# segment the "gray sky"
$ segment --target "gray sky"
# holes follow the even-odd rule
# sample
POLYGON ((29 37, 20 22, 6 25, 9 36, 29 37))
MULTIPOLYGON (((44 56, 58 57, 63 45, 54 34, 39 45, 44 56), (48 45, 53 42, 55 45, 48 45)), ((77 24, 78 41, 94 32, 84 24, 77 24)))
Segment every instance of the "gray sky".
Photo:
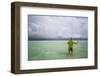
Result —
POLYGON ((88 17, 76 17, 72 16, 74 17, 68 16, 43 16, 29 15, 28 18, 28 38, 31 39, 57 39, 64 38, 64 39, 72 37, 73 38, 87 38, 88 36, 88 17))

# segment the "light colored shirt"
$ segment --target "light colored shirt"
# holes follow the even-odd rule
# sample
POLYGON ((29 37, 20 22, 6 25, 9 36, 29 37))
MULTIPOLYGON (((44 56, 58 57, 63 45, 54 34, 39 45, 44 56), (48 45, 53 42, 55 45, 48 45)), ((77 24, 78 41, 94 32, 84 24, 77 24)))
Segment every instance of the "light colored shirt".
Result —
POLYGON ((78 42, 79 41, 76 42, 72 40, 68 40, 67 45, 68 43, 68 48, 73 48, 73 44, 77 44, 78 42))

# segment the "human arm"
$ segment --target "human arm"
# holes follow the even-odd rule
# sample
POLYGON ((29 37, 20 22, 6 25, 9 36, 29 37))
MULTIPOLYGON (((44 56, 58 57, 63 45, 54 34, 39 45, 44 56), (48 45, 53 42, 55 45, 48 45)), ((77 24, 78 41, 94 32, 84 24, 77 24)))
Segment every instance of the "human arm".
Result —
POLYGON ((73 42, 74 44, 78 44, 80 42, 78 40, 73 42))

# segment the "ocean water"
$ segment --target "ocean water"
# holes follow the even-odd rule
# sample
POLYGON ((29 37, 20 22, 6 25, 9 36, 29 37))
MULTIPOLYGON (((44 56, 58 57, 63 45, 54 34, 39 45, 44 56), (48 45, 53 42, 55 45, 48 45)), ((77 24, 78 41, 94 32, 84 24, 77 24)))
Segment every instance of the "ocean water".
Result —
POLYGON ((68 51, 68 46, 67 41, 69 40, 34 40, 32 41, 28 41, 28 59, 29 61, 34 60, 48 60, 63 59, 72 59, 87 58, 88 56, 88 41, 86 40, 77 40, 79 41, 78 44, 74 44, 73 49, 73 55, 69 54, 68 51))

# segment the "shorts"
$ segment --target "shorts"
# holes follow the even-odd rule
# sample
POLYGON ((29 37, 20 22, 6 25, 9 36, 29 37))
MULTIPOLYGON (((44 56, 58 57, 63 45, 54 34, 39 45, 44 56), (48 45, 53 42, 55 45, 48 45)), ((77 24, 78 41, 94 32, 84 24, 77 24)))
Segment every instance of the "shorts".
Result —
POLYGON ((72 51, 73 51, 73 48, 70 48, 67 50, 72 51))

